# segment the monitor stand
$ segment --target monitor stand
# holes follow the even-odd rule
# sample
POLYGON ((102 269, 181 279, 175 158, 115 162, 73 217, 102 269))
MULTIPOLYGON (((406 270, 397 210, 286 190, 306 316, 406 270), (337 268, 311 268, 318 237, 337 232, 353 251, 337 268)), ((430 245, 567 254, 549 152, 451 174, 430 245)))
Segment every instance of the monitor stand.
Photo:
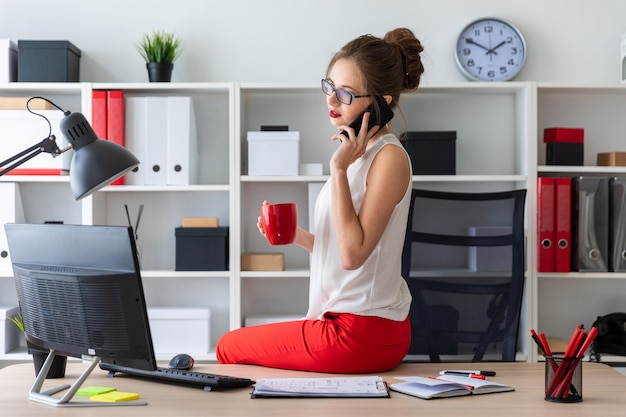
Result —
POLYGON ((147 401, 138 400, 115 402, 79 401, 70 401, 94 369, 101 361, 100 357, 90 357, 91 363, 72 385, 64 384, 57 387, 42 391, 43 386, 52 364, 53 360, 56 355, 55 351, 51 349, 33 385, 29 394, 29 399, 33 401, 56 407, 88 407, 111 406, 120 406, 147 405, 147 401), (69 390, 61 397, 56 397, 52 395, 65 390, 69 390))

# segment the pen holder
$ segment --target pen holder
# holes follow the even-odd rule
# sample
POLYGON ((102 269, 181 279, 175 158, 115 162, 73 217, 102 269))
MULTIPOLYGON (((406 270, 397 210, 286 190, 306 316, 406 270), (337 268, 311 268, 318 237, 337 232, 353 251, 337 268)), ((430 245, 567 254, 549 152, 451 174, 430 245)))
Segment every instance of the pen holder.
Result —
POLYGON ((545 401, 570 403, 582 401, 582 358, 571 358, 555 356, 545 356, 545 401))

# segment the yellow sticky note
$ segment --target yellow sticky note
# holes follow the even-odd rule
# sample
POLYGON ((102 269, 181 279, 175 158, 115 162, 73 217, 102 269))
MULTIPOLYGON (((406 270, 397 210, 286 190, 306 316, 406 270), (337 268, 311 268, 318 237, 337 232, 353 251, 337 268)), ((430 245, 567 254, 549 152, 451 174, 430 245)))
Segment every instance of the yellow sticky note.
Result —
POLYGON ((102 394, 93 396, 91 398, 92 401, 105 402, 114 402, 129 401, 139 399, 139 394, 137 393, 126 392, 116 391, 106 393, 102 394))
POLYGON ((87 386, 80 389, 76 392, 76 396, 81 396, 90 397, 114 391, 117 389, 113 387, 93 386, 87 386))

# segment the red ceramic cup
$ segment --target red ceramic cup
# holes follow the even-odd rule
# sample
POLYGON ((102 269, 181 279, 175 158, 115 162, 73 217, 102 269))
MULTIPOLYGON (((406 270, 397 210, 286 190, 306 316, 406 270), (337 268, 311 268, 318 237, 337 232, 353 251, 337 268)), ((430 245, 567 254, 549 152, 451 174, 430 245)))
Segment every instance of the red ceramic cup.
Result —
POLYGON ((260 208, 261 223, 264 229, 266 237, 271 245, 283 245, 293 243, 296 234, 297 224, 297 203, 282 203, 280 204, 274 204, 262 205, 260 208))

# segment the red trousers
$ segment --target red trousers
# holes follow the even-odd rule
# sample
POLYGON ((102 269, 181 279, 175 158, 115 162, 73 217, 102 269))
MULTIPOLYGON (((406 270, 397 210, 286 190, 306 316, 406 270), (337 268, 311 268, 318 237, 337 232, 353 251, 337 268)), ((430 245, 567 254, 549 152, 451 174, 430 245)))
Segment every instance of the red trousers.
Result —
POLYGON ((250 364, 285 369, 332 373, 367 373, 380 372, 392 369, 404 358, 408 351, 411 338, 409 319, 399 322, 383 318, 342 313, 327 313, 323 320, 305 320, 246 327, 229 332, 220 339, 217 345, 217 358, 219 363, 238 364, 250 364))

